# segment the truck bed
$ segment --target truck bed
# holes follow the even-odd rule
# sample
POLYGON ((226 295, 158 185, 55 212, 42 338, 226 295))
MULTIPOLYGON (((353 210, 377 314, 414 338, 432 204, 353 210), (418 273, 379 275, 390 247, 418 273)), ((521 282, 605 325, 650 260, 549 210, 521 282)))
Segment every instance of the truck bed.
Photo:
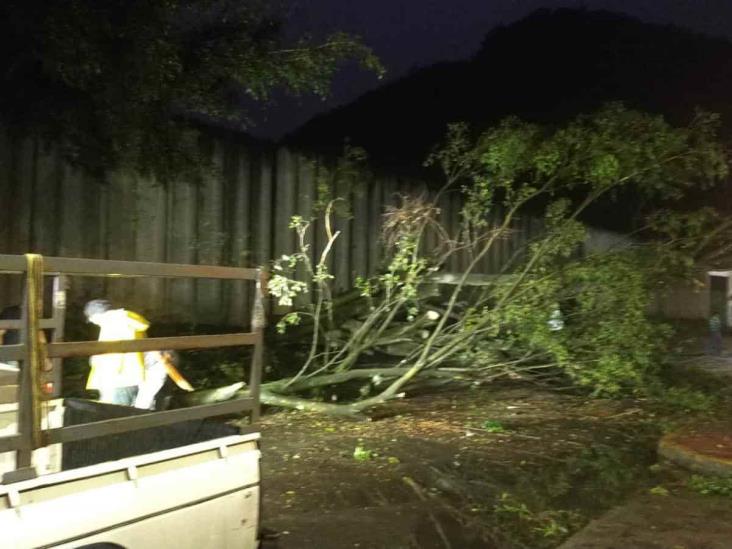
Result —
POLYGON ((93 543, 114 543, 126 549, 169 547, 183 548, 256 548, 259 506, 259 434, 236 435, 60 472, 8 485, 0 485, 0 527, 2 546, 22 549, 34 547, 82 548, 93 543))

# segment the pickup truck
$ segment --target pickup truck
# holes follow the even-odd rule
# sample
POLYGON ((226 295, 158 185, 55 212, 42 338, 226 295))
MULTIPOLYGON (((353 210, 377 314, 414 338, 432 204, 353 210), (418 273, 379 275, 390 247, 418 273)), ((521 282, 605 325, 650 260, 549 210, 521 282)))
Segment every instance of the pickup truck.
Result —
POLYGON ((0 329, 20 329, 21 341, 16 345, 0 346, 0 394, 18 393, 15 402, 0 403, 0 547, 6 548, 176 548, 257 548, 259 543, 260 479, 258 418, 264 319, 263 292, 265 274, 256 269, 29 256, 0 255, 0 272, 22 274, 26 280, 21 320, 0 320, 0 329), (255 282, 251 331, 232 334, 154 338, 125 341, 62 342, 65 295, 59 281, 72 276, 182 277, 246 280, 255 282), (252 346, 247 390, 232 400, 156 412, 74 398, 60 398, 61 362, 64 357, 97 355, 107 352, 140 352, 165 349, 183 350, 240 345, 252 346), (44 277, 55 277, 52 319, 43 319, 44 277), (44 394, 46 357, 54 361, 52 394, 44 394), (246 413, 250 421, 224 422, 213 417, 239 417, 246 413), (39 335, 43 329, 54 331, 48 341, 39 335))

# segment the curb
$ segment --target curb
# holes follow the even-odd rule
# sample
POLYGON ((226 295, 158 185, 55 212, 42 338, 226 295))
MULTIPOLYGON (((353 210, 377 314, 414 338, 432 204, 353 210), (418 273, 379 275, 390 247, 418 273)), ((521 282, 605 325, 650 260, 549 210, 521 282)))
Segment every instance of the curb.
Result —
POLYGON ((702 474, 718 476, 732 476, 732 430, 727 434, 717 431, 690 431, 666 434, 660 441, 658 447, 658 454, 668 460, 687 469, 702 474))

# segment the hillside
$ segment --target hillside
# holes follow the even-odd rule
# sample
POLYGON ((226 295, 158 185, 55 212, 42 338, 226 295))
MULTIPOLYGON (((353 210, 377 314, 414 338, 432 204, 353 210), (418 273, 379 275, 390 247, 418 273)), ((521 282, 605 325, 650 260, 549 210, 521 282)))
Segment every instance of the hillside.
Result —
POLYGON ((470 60, 437 64, 417 71, 399 80, 367 94, 351 104, 315 118, 288 137, 285 142, 299 147, 329 153, 339 152, 346 140, 367 150, 374 164, 390 171, 414 171, 434 144, 440 140, 449 121, 466 121, 479 130, 508 115, 517 115, 528 120, 549 123, 562 121, 578 113, 589 111, 610 100, 620 100, 633 107, 666 115, 674 122, 684 122, 692 117, 696 106, 720 113, 727 122, 726 134, 732 127, 732 43, 675 27, 649 24, 624 15, 601 11, 560 9, 539 11, 511 25, 495 29, 488 33, 479 51, 470 60))

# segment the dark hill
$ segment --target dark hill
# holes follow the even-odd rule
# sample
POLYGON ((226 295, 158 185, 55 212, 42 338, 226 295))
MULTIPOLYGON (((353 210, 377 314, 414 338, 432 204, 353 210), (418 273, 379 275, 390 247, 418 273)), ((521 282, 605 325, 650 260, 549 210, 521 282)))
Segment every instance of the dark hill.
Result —
POLYGON ((649 24, 627 16, 601 11, 561 9, 539 11, 511 25, 495 29, 487 35, 481 48, 471 60, 430 66, 365 95, 351 104, 315 118, 287 138, 286 142, 303 148, 329 153, 341 151, 344 140, 366 148, 374 164, 390 171, 413 171, 442 137, 448 122, 466 121, 479 130, 508 115, 517 115, 528 120, 547 123, 560 122, 581 112, 587 112, 610 100, 620 100, 632 107, 664 114, 673 122, 684 122, 692 116, 696 106, 722 114, 728 129, 732 129, 732 43, 675 27, 649 24))

